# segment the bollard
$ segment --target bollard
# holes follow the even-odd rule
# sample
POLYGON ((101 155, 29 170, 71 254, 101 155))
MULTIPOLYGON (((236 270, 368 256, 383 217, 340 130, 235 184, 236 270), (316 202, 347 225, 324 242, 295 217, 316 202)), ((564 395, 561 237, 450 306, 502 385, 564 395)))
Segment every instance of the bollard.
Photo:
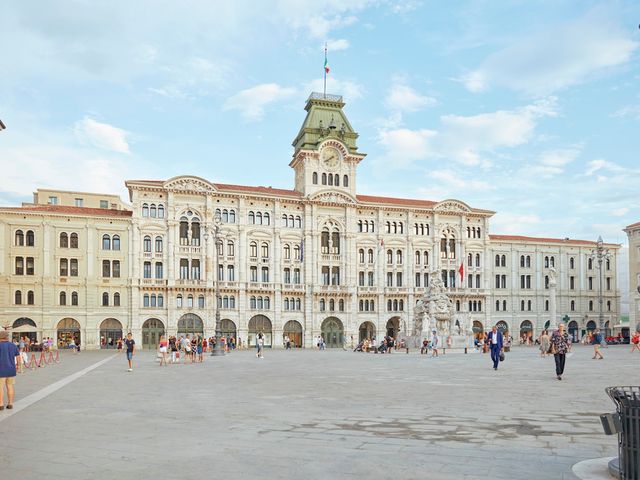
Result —
POLYGON ((467 348, 465 345, 464 352, 465 354, 469 353, 467 352, 467 348))
POLYGON ((640 479, 640 386, 622 386, 618 387, 608 387, 604 390, 617 406, 617 413, 600 415, 605 433, 609 434, 618 433, 618 458, 613 460, 609 464, 609 471, 616 474, 623 480, 635 480, 640 479))

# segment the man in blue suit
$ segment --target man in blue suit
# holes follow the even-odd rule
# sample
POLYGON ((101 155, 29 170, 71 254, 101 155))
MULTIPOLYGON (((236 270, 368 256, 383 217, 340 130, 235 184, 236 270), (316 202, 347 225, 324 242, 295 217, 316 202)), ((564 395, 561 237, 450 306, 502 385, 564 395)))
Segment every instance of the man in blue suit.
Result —
POLYGON ((494 370, 497 370, 499 362, 500 353, 503 347, 503 337, 502 332, 498 331, 496 326, 494 325, 488 335, 487 340, 489 344, 491 354, 491 358, 493 362, 493 366, 494 370))

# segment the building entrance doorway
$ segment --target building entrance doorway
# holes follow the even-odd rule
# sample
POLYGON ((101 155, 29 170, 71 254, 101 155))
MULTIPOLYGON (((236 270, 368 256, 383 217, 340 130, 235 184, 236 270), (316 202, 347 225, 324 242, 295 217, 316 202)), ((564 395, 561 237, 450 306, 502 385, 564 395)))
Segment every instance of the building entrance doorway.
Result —
POLYGON ((376 333, 375 325, 371 322, 366 321, 362 323, 359 328, 359 342, 363 342, 366 339, 372 340, 375 337, 376 333))
POLYGON ((68 348, 72 344, 79 348, 81 341, 80 325, 74 318, 64 318, 57 324, 57 342, 58 348, 68 348))
POLYGON ((113 318, 108 318, 103 321, 100 326, 100 349, 116 349, 118 340, 123 339, 123 331, 121 322, 113 318))
POLYGON ((572 340, 572 342, 578 342, 579 331, 578 324, 575 320, 569 322, 568 327, 568 331, 569 335, 572 340))
POLYGON ((30 318, 22 317, 13 322, 12 329, 12 341, 19 341, 19 339, 23 337, 27 337, 32 343, 37 342, 37 327, 34 321, 30 318))
POLYGON ((337 317, 328 317, 323 322, 321 328, 322 334, 327 348, 341 348, 344 344, 344 328, 342 323, 337 317))
POLYGON ((396 339, 400 331, 400 317, 391 317, 393 318, 389 319, 386 325, 386 335, 396 339))
POLYGON ((293 348, 301 348, 303 345, 303 333, 302 326, 299 322, 294 320, 290 320, 284 325, 283 334, 283 342, 285 336, 288 336, 291 342, 293 348))
POLYGON ((160 337, 165 334, 165 327, 161 320, 155 318, 151 318, 146 320, 143 324, 142 329, 142 349, 156 349, 159 343, 160 337))
POLYGON ((198 335, 203 336, 204 334, 203 322, 199 316, 193 313, 189 313, 182 316, 179 320, 177 326, 177 335, 178 339, 181 336, 192 338, 198 335))
POLYGON ((257 335, 261 332, 264 336, 264 347, 272 347, 272 324, 269 318, 264 315, 256 315, 250 319, 248 326, 248 333, 247 346, 252 347, 256 347, 257 335))

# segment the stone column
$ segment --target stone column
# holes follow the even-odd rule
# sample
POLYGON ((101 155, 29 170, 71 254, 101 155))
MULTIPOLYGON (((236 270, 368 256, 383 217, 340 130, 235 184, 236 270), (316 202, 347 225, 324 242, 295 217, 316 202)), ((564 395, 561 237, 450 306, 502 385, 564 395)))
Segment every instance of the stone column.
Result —
POLYGON ((557 276, 556 272, 554 268, 549 268, 549 309, 550 313, 549 326, 548 330, 554 331, 557 327, 556 319, 557 315, 556 298, 557 276))

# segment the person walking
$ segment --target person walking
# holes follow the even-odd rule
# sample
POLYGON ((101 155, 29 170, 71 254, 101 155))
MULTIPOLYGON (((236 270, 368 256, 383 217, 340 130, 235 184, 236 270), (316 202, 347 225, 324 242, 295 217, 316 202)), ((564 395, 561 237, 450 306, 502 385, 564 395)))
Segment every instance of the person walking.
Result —
POLYGON ((594 355, 591 359, 602 359, 604 358, 600 350, 602 345, 603 340, 603 336, 600 330, 601 329, 596 329, 595 334, 594 332, 593 339, 594 355))
POLYGON ((439 339, 436 332, 435 329, 432 333, 431 341, 430 342, 430 346, 432 350, 432 357, 438 357, 439 339))
POLYGON ((551 347, 551 351, 554 355, 557 379, 561 380, 565 368, 566 354, 571 350, 571 342, 568 333, 565 332, 565 325, 561 322, 558 328, 552 335, 550 339, 551 347))
POLYGON ((492 328, 491 332, 488 333, 487 338, 487 342, 489 346, 494 370, 498 369, 500 358, 500 352, 502 351, 504 342, 502 332, 498 330, 495 324, 492 328))
POLYGON ((165 337, 166 336, 161 336, 159 343, 159 347, 158 350, 160 358, 160 362, 159 364, 161 367, 164 363, 164 365, 167 366, 167 356, 168 342, 165 337))
POLYGON ((21 356, 19 349, 13 342, 9 341, 9 333, 5 330, 0 330, 0 410, 4 410, 5 406, 4 401, 4 391, 6 388, 7 396, 7 409, 13 409, 13 405, 15 390, 15 380, 17 375, 16 366, 17 357, 21 356))
POLYGON ((125 340, 126 352, 126 356, 128 363, 129 368, 128 369, 129 372, 132 372, 132 358, 134 354, 135 346, 135 342, 132 337, 132 333, 127 333, 127 337, 125 340))
POLYGON ((540 341, 540 345, 541 357, 544 357, 543 358, 547 356, 550 348, 550 341, 549 336, 547 330, 543 330, 539 341, 540 341))

